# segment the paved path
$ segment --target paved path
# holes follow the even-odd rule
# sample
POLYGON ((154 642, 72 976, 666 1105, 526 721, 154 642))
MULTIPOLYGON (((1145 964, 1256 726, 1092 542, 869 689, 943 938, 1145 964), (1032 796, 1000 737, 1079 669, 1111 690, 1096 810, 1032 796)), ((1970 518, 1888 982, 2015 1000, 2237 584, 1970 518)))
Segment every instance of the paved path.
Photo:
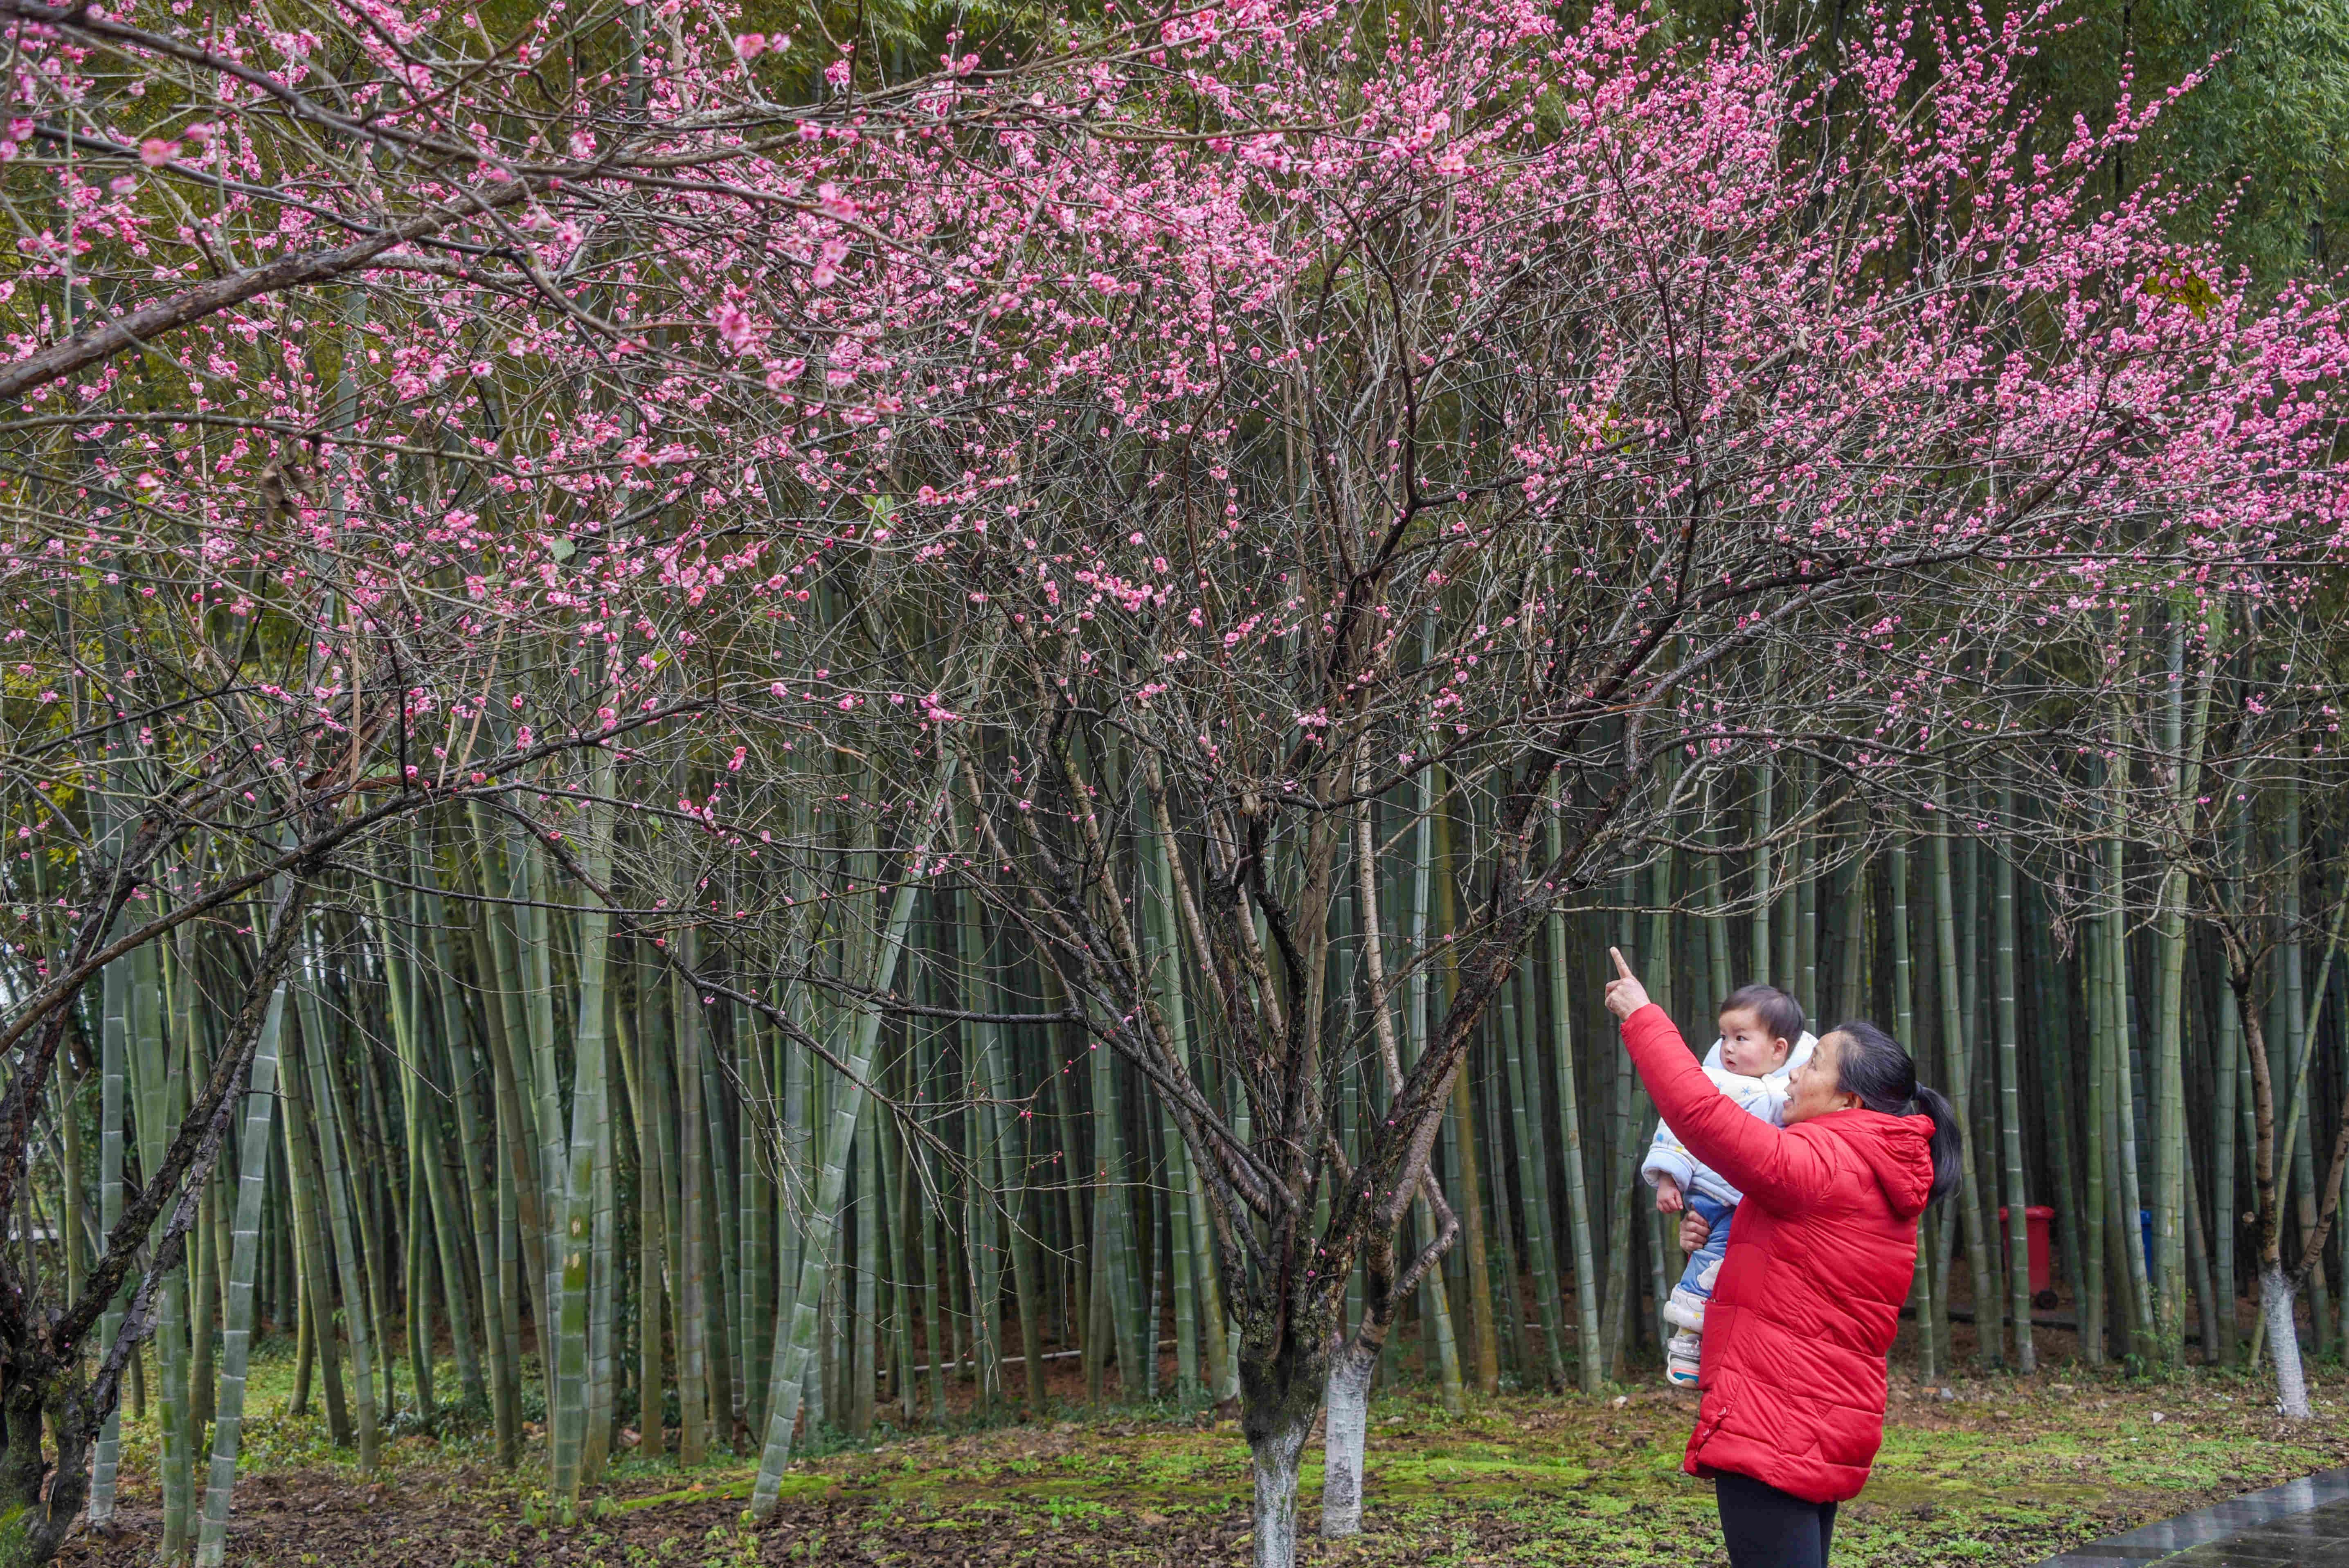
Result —
POLYGON ((2159 1563, 2168 1568, 2349 1568, 2349 1470, 2335 1470, 2238 1497, 2214 1506, 2078 1546, 2042 1564, 2040 1568, 2122 1568, 2125 1563, 2159 1563))

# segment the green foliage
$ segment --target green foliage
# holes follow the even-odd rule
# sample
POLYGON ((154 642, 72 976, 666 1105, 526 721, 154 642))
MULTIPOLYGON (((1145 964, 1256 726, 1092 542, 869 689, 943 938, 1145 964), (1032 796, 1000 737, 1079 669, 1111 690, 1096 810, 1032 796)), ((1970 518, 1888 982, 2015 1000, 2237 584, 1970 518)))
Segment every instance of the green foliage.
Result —
MULTIPOLYGON (((2165 107, 2137 155, 2112 171, 2116 184, 2129 188, 2159 179, 2184 198, 2174 227, 2181 241, 2207 241, 2217 229, 2227 256, 2269 282, 2308 270, 2328 271, 2345 261, 2342 237, 2349 222, 2349 8, 2333 0, 2070 0, 2064 30, 2038 50, 2035 75, 2049 113, 2023 150, 2048 154, 2078 116, 2101 127, 2118 103, 2152 104, 2199 76, 2191 89, 2165 107)), ((1784 40, 1830 39, 1859 23, 1851 5, 1801 0, 1767 9, 1768 26, 1784 40)), ((1658 8, 1666 37, 1716 37, 1749 24, 1749 8, 1705 0, 1665 0, 1658 8)), ((1967 9, 1949 0, 1929 0, 1927 13, 1956 18, 1967 9)))
POLYGON ((2116 170, 2116 178, 2133 183, 2161 175, 2196 193, 2179 218, 2182 235, 2208 234, 2214 221, 2225 218, 2224 245, 2231 255, 2269 277, 2339 262, 2337 235, 2349 214, 2349 10, 2329 0, 2088 0, 2076 25, 2041 57, 2063 120, 2075 112, 2101 116, 2124 90, 2143 103, 2201 72, 2205 79, 2164 112, 2146 147, 2143 166, 2116 170))

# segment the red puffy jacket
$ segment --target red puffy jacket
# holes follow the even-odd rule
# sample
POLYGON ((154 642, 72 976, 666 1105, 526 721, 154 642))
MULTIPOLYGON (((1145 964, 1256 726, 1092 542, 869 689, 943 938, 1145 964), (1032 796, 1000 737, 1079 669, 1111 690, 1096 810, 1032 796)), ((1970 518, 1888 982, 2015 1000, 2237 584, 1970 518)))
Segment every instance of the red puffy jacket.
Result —
POLYGON ((1709 1081, 1662 1008, 1651 1003, 1624 1021, 1624 1041, 1662 1117, 1692 1153, 1744 1191, 1706 1316, 1701 1367, 1702 1402, 1683 1464, 1691 1475, 1739 1472, 1812 1502, 1842 1501, 1861 1491, 1881 1443, 1889 1353, 1915 1267, 1917 1222, 1932 1184, 1930 1119, 1851 1109, 1777 1129, 1741 1109, 1709 1081))

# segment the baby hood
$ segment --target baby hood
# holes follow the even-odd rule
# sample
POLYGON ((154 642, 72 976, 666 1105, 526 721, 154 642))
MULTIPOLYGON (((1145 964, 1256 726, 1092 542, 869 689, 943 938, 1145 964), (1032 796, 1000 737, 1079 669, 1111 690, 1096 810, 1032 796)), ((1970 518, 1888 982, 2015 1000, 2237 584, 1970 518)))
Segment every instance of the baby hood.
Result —
MULTIPOLYGON (((1793 1047, 1785 1063, 1773 1072, 1764 1076, 1764 1080, 1782 1089, 1786 1087, 1794 1072, 1809 1058, 1818 1042, 1812 1033, 1806 1030, 1793 1047)), ((1702 1066, 1707 1068, 1725 1070, 1723 1060, 1723 1042, 1718 1037, 1703 1058, 1702 1066)))

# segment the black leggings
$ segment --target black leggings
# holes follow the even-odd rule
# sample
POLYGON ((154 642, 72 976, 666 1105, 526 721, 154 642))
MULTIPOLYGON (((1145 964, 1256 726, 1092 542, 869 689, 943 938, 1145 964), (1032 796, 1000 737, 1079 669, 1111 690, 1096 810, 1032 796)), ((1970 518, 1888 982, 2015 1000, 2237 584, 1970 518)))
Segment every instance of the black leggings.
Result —
POLYGON ((1732 1568, 1826 1568, 1837 1504, 1812 1503, 1743 1474, 1720 1472, 1715 1477, 1718 1511, 1732 1568))

